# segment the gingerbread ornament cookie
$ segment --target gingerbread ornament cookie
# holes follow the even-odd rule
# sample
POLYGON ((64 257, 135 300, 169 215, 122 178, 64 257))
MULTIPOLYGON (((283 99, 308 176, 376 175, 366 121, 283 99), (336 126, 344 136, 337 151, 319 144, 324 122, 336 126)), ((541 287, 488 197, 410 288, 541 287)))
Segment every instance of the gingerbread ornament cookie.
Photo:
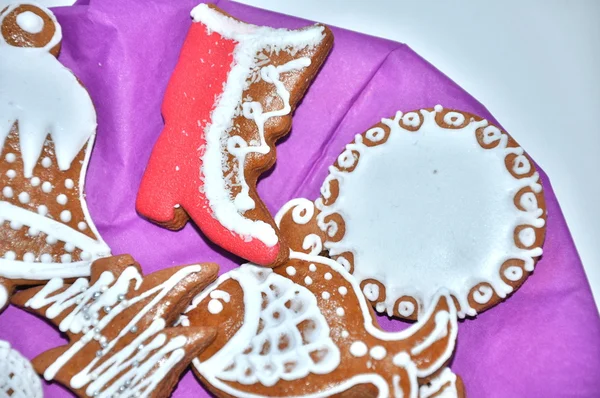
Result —
POLYGON ((11 347, 7 341, 0 340, 0 397, 13 398, 42 398, 43 394, 42 383, 38 376, 35 372, 30 362, 17 351, 11 347))
POLYGON ((170 327, 194 296, 217 277, 218 265, 204 264, 168 268, 143 277, 139 266, 129 255, 96 260, 92 265, 91 279, 80 278, 70 285, 58 278, 50 280, 47 285, 28 289, 15 294, 12 303, 43 316, 55 324, 69 339, 69 344, 44 352, 33 360, 34 368, 48 380, 57 380, 81 397, 97 397, 129 396, 162 397, 168 395, 191 360, 201 352, 215 337, 216 329, 207 327, 184 329, 170 327))
POLYGON ((540 178, 531 159, 510 136, 494 125, 474 115, 437 106, 433 109, 406 113, 398 112, 393 119, 385 119, 347 145, 330 169, 314 207, 305 201, 289 203, 276 218, 286 225, 286 234, 291 247, 298 250, 320 246, 357 278, 365 295, 378 312, 414 320, 433 303, 434 292, 445 287, 456 300, 459 317, 473 316, 499 302, 523 283, 541 255, 545 232, 546 209, 540 178))
POLYGON ((333 36, 325 26, 317 25, 298 30, 276 29, 248 24, 235 19, 212 5, 201 4, 192 11, 193 22, 181 52, 180 58, 168 85, 162 110, 166 125, 154 147, 138 192, 136 208, 141 215, 169 229, 181 229, 191 218, 208 238, 228 251, 260 265, 275 265, 286 260, 289 250, 281 240, 270 213, 255 191, 258 177, 275 163, 275 142, 290 131, 292 113, 318 71, 332 45, 333 36))
POLYGON ((62 36, 61 29, 54 16, 48 9, 30 4, 14 4, 0 12, 0 310, 4 305, 15 285, 41 283, 54 277, 72 278, 89 275, 91 262, 97 258, 109 255, 111 251, 100 237, 88 213, 83 190, 85 175, 96 128, 96 113, 88 93, 73 74, 56 59, 62 36))
POLYGON ((405 331, 394 333, 383 332, 376 324, 371 309, 354 278, 339 264, 327 258, 292 252, 289 261, 274 270, 246 264, 223 275, 191 303, 182 320, 184 327, 202 324, 219 326, 219 333, 213 344, 194 361, 194 371, 213 393, 221 397, 243 396, 248 397, 325 397, 339 394, 343 396, 385 397, 390 396, 416 397, 419 392, 419 384, 425 384, 441 372, 453 353, 457 334, 456 311, 452 299, 443 293, 438 295, 435 304, 421 320, 405 331))

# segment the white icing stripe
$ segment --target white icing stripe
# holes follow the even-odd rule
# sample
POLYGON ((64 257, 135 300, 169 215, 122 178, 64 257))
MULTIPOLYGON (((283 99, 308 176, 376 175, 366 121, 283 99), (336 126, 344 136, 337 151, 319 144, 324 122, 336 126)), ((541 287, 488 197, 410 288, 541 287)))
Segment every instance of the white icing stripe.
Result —
POLYGON ((9 260, 5 258, 0 258, 0 276, 10 279, 45 280, 48 280, 56 277, 65 278, 74 278, 88 276, 90 275, 90 269, 92 260, 88 261, 69 262, 61 263, 47 263, 28 261, 23 261, 9 260))
POLYGON ((421 386, 419 390, 419 398, 428 398, 432 397, 441 398, 457 398, 458 394, 456 386, 457 376, 448 368, 446 368, 436 377, 430 380, 429 384, 421 386), (442 388, 446 383, 450 383, 448 387, 442 388))
MULTIPOLYGON (((56 29, 51 41, 44 48, 26 48, 10 46, 0 35, 0 112, 3 116, 0 120, 0 151, 14 123, 18 121, 20 145, 25 177, 30 178, 48 134, 50 134, 54 143, 59 170, 69 170, 72 161, 96 130, 96 113, 89 95, 71 72, 61 64, 48 51, 60 43, 62 37, 61 28, 54 16, 48 9, 35 4, 52 19, 56 29)), ((23 3, 10 5, 0 16, 0 26, 6 16, 23 3)))
POLYGON ((90 252, 93 256, 100 257, 105 256, 110 254, 110 250, 104 242, 95 240, 73 229, 66 225, 52 219, 14 205, 8 202, 0 201, 0 219, 12 221, 17 221, 25 226, 32 227, 48 235, 56 238, 60 241, 72 244, 83 251, 90 252))
POLYGON ((164 282, 134 297, 125 299, 132 281, 135 290, 139 289, 143 279, 135 267, 127 267, 116 280, 111 272, 104 271, 93 286, 89 287, 86 279, 79 279, 67 289, 56 295, 52 295, 64 285, 63 279, 53 279, 26 303, 26 307, 38 309, 51 304, 47 311, 47 318, 52 319, 69 309, 71 310, 59 325, 60 330, 83 334, 79 340, 75 342, 44 371, 45 380, 53 380, 59 370, 93 339, 98 340, 102 348, 96 356, 77 374, 70 381, 71 387, 76 389, 86 387, 86 393, 90 396, 97 392, 110 396, 121 387, 133 393, 140 392, 141 396, 148 396, 152 390, 176 363, 184 357, 183 347, 186 342, 185 337, 179 336, 167 342, 165 334, 156 334, 165 328, 165 320, 158 318, 133 341, 117 352, 111 352, 122 337, 137 330, 137 323, 163 299, 178 284, 186 277, 201 270, 201 265, 193 265, 181 269, 164 282), (108 341, 102 334, 103 329, 127 308, 149 297, 153 297, 119 333, 113 340, 108 341), (127 373, 105 388, 111 380, 128 367, 132 367, 127 373), (158 364, 162 366, 148 377, 148 372, 158 364), (148 358, 150 351, 159 350, 148 358), (105 359, 105 355, 111 355, 99 365, 99 361, 105 359), (101 311, 106 313, 100 318, 101 311))
POLYGON ((264 123, 272 117, 290 114, 289 93, 279 78, 279 74, 303 68, 310 64, 310 58, 300 58, 279 66, 270 65, 260 68, 260 76, 266 82, 274 84, 284 104, 282 109, 262 114, 262 106, 257 102, 247 102, 243 104, 243 112, 244 116, 255 121, 259 130, 260 142, 259 146, 251 146, 239 136, 231 136, 223 148, 222 139, 230 130, 244 91, 250 84, 249 78, 257 67, 256 57, 263 49, 278 50, 286 48, 300 49, 318 44, 324 38, 323 27, 313 27, 298 31, 260 27, 239 22, 212 9, 204 4, 200 4, 191 13, 194 21, 204 23, 209 31, 215 31, 225 38, 237 41, 233 56, 234 60, 222 93, 216 103, 211 115, 211 121, 206 128, 206 149, 202 159, 202 172, 204 180, 204 192, 216 219, 226 228, 241 235, 258 239, 270 248, 279 242, 276 233, 270 225, 262 221, 253 221, 240 214, 255 207, 255 203, 249 196, 243 166, 248 153, 266 153, 271 150, 266 144, 264 134, 264 123), (237 178, 243 189, 233 200, 223 175, 223 151, 229 151, 238 161, 237 178))

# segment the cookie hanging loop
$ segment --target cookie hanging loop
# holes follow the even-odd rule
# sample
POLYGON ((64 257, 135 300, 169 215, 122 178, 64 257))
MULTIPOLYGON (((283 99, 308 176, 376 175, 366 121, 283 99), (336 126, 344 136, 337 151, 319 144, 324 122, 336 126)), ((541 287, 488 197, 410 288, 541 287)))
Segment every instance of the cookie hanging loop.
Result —
POLYGON ((0 14, 0 50, 7 45, 11 47, 24 48, 32 50, 43 50, 48 52, 55 56, 58 56, 62 39, 62 32, 61 27, 52 13, 44 7, 28 3, 18 3, 6 7, 0 14))

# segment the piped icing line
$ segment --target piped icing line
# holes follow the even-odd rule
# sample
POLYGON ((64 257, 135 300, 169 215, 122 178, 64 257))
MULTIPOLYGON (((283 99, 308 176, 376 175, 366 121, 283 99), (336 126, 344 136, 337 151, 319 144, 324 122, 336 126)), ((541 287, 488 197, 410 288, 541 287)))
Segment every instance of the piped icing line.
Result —
MULTIPOLYGON (((215 354, 203 363, 197 358, 193 361, 198 370, 213 382, 236 381, 245 384, 261 383, 266 386, 272 386, 280 380, 297 380, 310 373, 321 374, 329 373, 340 364, 340 351, 330 338, 330 329, 324 317, 320 312, 314 295, 307 289, 275 273, 270 269, 258 269, 252 265, 246 264, 223 275, 200 295, 195 298, 186 313, 196 307, 204 298, 213 296, 219 284, 230 279, 237 281, 244 291, 244 322, 239 331, 215 354), (274 336, 286 335, 297 344, 304 340, 296 326, 307 319, 315 322, 317 330, 305 344, 296 345, 294 349, 270 355, 274 370, 271 374, 255 372, 250 377, 243 373, 247 365, 267 360, 260 355, 261 347, 274 336), (284 304, 290 300, 292 307, 298 305, 305 309, 301 315, 295 316, 289 309, 286 313, 284 322, 279 323, 270 316, 270 311, 281 312, 286 310, 284 304), (298 365, 293 372, 286 373, 276 364, 285 362, 286 358, 295 360, 298 365), (328 354, 317 365, 311 360, 309 353, 316 350, 325 350, 328 354), (266 308, 261 308, 263 294, 271 300, 266 308), (262 332, 256 335, 259 321, 265 322, 262 332), (244 349, 249 342, 254 349, 249 353, 245 353, 244 349), (234 370, 227 371, 231 364, 235 364, 234 370)), ((272 347, 272 352, 278 348, 272 347)))
POLYGON ((187 341, 186 336, 178 336, 168 339, 164 333, 160 333, 166 326, 164 319, 158 317, 130 343, 116 353, 110 352, 127 333, 137 333, 137 324, 186 277, 201 270, 201 265, 192 265, 180 269, 164 282, 136 296, 127 298, 131 284, 134 291, 139 289, 142 283, 142 277, 135 267, 127 267, 116 279, 112 272, 105 270, 91 287, 87 279, 80 278, 62 292, 54 294, 64 286, 64 280, 59 278, 53 279, 24 304, 27 308, 38 309, 48 306, 46 316, 52 319, 69 311, 59 325, 59 330, 83 335, 58 357, 44 372, 44 379, 53 380, 64 365, 93 340, 98 341, 102 347, 97 354, 82 370, 71 378, 70 386, 75 389, 86 387, 86 395, 112 396, 115 392, 128 392, 135 396, 148 396, 152 390, 184 356, 185 352, 183 348, 187 341), (112 340, 108 340, 101 332, 127 308, 150 297, 151 299, 112 340), (126 369, 132 368, 105 389, 105 386, 126 369), (149 376, 146 374, 158 364, 160 368, 149 376))
MULTIPOLYGON (((241 352, 256 332, 259 316, 256 316, 256 306, 260 304, 261 291, 251 277, 241 278, 242 274, 254 273, 257 278, 265 280, 264 284, 272 282, 273 270, 246 264, 240 268, 223 275, 203 292, 195 298, 185 313, 192 311, 206 298, 225 281, 232 279, 238 281, 244 292, 244 309, 252 308, 251 317, 245 314, 243 325, 233 338, 227 342, 223 348, 208 360, 203 362, 196 358, 193 362, 194 367, 211 385, 228 394, 237 396, 241 393, 224 381, 229 381, 250 384, 257 380, 243 380, 239 378, 223 377, 214 369, 220 369, 229 365, 236 352, 241 352), (258 298, 256 303, 248 302, 253 298, 258 298), (232 272, 241 276, 230 277, 232 272), (247 324, 248 317, 251 323, 247 324)), ((453 352, 457 335, 457 314, 451 298, 446 292, 440 291, 437 295, 438 299, 444 297, 448 305, 448 311, 437 311, 435 318, 435 330, 414 348, 414 356, 447 336, 451 342, 437 360, 426 368, 418 369, 408 353, 404 351, 389 354, 393 356, 393 365, 403 369, 410 380, 411 397, 417 397, 418 389, 417 379, 428 377, 448 361, 453 352)), ((338 263, 327 258, 292 251, 290 258, 325 265, 341 275, 349 283, 356 294, 363 317, 365 330, 372 336, 384 341, 394 341, 409 338, 419 331, 433 314, 435 308, 430 308, 425 316, 411 327, 403 331, 391 333, 378 329, 371 314, 370 306, 362 294, 358 282, 338 263)), ((401 397, 400 376, 393 376, 393 391, 390 391, 388 383, 382 376, 376 373, 363 373, 344 381, 324 391, 296 396, 307 398, 326 397, 344 392, 356 385, 365 384, 374 385, 378 390, 378 397, 382 398, 392 396, 401 397)), ((374 360, 388 354, 383 347, 377 345, 369 348, 365 346, 362 353, 357 351, 352 354, 358 356, 369 354, 374 360)), ((244 391, 244 396, 252 398, 262 396, 244 391)), ((234 366, 233 369, 246 369, 242 366, 234 366)), ((263 385, 272 385, 260 380, 263 385)), ((251 344, 255 347, 261 344, 251 344)))
MULTIPOLYGON (((349 226, 355 217, 342 207, 357 208, 351 188, 356 186, 357 176, 366 163, 372 165, 372 159, 382 163, 382 153, 395 144, 397 149, 404 145, 412 150, 413 146, 434 136, 438 139, 461 140, 474 153, 497 158, 497 163, 488 159, 495 166, 489 180, 508 186, 503 195, 507 198, 504 202, 485 197, 496 201, 497 207, 504 211, 513 223, 505 235, 496 238, 506 247, 488 248, 495 258, 495 262, 487 266, 480 275, 466 275, 468 281, 461 280, 458 286, 449 286, 447 282, 451 279, 439 274, 444 280, 438 283, 422 282, 429 285, 416 287, 419 281, 417 277, 389 277, 393 282, 381 281, 386 288, 386 297, 377 311, 384 310, 390 316, 396 313, 396 301, 403 296, 415 297, 419 305, 419 314, 434 302, 432 298, 435 289, 441 286, 447 287, 451 295, 457 298, 460 308, 458 313, 460 317, 477 315, 469 303, 470 298, 481 305, 489 302, 495 292, 502 299, 513 291, 513 287, 503 280, 500 267, 507 261, 516 259, 523 262, 523 269, 529 272, 533 271, 536 258, 542 255, 542 247, 518 247, 513 240, 513 229, 520 225, 529 226, 520 236, 524 246, 535 241, 535 228, 545 227, 544 211, 538 205, 535 195, 543 191, 537 171, 528 176, 533 167, 521 147, 508 147, 509 136, 485 120, 465 120, 465 116, 458 112, 449 112, 444 115, 444 122, 454 127, 448 128, 439 126, 436 121, 436 115, 444 110, 439 104, 433 111, 424 110, 404 114, 398 111, 393 119, 384 118, 380 122, 390 129, 386 142, 377 144, 385 138, 385 131, 380 127, 375 127, 367 131, 365 135, 356 135, 354 139, 337 158, 337 166, 329 166, 329 173, 321 188, 321 197, 314 202, 320 212, 317 217, 318 226, 326 235, 324 246, 334 258, 350 251, 355 257, 353 275, 360 281, 374 278, 381 273, 380 266, 389 267, 384 260, 368 261, 361 245, 367 245, 359 230, 364 232, 369 229, 349 226), (328 240, 339 234, 339 225, 331 215, 341 216, 346 225, 344 235, 338 241, 328 240), (330 185, 334 181, 339 182, 339 196, 329 204, 332 195, 330 185), (498 144, 490 148, 484 148, 477 142, 476 133, 477 129, 483 129, 483 143, 487 145, 498 144), (514 177, 504 164, 504 159, 510 155, 516 155, 510 170, 520 177, 514 177), (525 188, 531 190, 520 197, 521 210, 514 205, 513 200, 525 188), (489 284, 491 288, 485 285, 470 293, 476 282, 489 284), (375 144, 367 145, 365 139, 375 144)), ((503 273, 508 280, 517 281, 524 275, 520 267, 512 266, 503 273)), ((414 273, 422 272, 416 263, 396 268, 397 272, 409 273, 410 268, 414 273)), ((415 179, 412 187, 425 186, 426 182, 415 179)), ((409 309, 406 303, 401 309, 406 313, 409 309)), ((404 159, 403 155, 394 155, 396 159, 404 159)), ((380 236, 389 232, 379 231, 380 236)), ((477 233, 472 232, 472 236, 481 236, 477 233)), ((435 156, 427 153, 421 156, 435 156)), ((389 190, 388 195, 393 195, 393 191, 389 190)), ((348 261, 340 256, 341 261, 348 261)), ((406 252, 411 253, 410 247, 406 252)))
POLYGON ((436 377, 430 380, 429 385, 424 385, 419 388, 419 398, 431 398, 435 397, 440 398, 453 398, 458 397, 457 385, 457 376, 452 372, 450 368, 446 368, 436 377))
POLYGON ((282 109, 264 113, 259 102, 245 101, 241 110, 244 117, 254 120, 259 130, 260 142, 258 146, 250 145, 238 136, 232 136, 224 143, 224 138, 233 126, 233 120, 240 111, 239 103, 244 91, 250 84, 249 78, 258 65, 256 57, 261 51, 266 50, 278 52, 286 48, 299 49, 318 45, 324 37, 324 27, 317 26, 298 31, 260 27, 240 22, 219 12, 204 4, 199 4, 191 13, 193 20, 204 24, 210 32, 216 32, 225 38, 237 41, 233 56, 233 62, 221 95, 217 100, 211 115, 211 121, 205 128, 206 146, 202 159, 201 175, 204 181, 204 192, 215 218, 226 228, 242 236, 258 239, 268 247, 274 247, 278 242, 278 237, 272 226, 260 220, 253 221, 243 216, 243 212, 254 208, 255 204, 248 194, 249 189, 244 176, 244 166, 246 157, 251 153, 265 154, 271 151, 264 138, 264 126, 269 118, 288 115, 291 111, 288 91, 279 79, 279 74, 302 69, 310 65, 310 58, 300 58, 279 66, 269 65, 260 68, 260 76, 265 82, 274 84, 277 92, 284 104, 282 109), (223 174, 224 153, 228 152, 237 159, 237 178, 242 188, 233 200, 223 174))
MULTIPOLYGON (((81 85, 75 76, 52 55, 48 51, 58 45, 62 38, 61 28, 52 13, 46 8, 35 5, 44 11, 54 23, 56 29, 54 35, 48 44, 41 48, 12 47, 0 36, 0 112, 3 116, 0 122, 0 148, 2 148, 5 140, 15 122, 19 124, 19 137, 25 177, 30 178, 48 134, 50 134, 55 145, 56 157, 60 170, 68 170, 74 158, 96 130, 96 113, 89 94, 81 85)), ((0 26, 6 16, 17 7, 28 3, 12 4, 0 16, 0 26)))
MULTIPOLYGON (((297 198, 291 200, 284 204, 276 214, 274 220, 278 228, 281 228, 281 223, 283 216, 291 210, 292 220, 296 225, 305 225, 311 221, 315 215, 315 207, 314 202, 304 198, 297 198)), ((323 240, 318 234, 312 233, 307 235, 303 238, 302 247, 308 254, 315 255, 319 255, 323 250, 323 240)))

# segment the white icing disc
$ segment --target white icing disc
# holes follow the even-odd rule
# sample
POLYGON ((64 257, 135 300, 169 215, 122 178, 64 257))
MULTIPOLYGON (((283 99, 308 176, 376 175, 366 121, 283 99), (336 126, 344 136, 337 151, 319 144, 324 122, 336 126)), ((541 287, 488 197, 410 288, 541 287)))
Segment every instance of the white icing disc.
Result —
POLYGON ((378 311, 413 320, 428 307, 436 291, 445 287, 456 299, 460 307, 459 316, 471 315, 491 307, 518 287, 533 269, 535 262, 540 255, 545 232, 545 206, 540 179, 529 157, 508 135, 486 121, 466 113, 445 110, 439 105, 433 110, 423 110, 405 114, 398 112, 394 119, 386 119, 350 143, 338 157, 321 189, 322 197, 315 202, 321 212, 317 217, 318 224, 325 236, 324 248, 358 279, 365 294, 378 311))

